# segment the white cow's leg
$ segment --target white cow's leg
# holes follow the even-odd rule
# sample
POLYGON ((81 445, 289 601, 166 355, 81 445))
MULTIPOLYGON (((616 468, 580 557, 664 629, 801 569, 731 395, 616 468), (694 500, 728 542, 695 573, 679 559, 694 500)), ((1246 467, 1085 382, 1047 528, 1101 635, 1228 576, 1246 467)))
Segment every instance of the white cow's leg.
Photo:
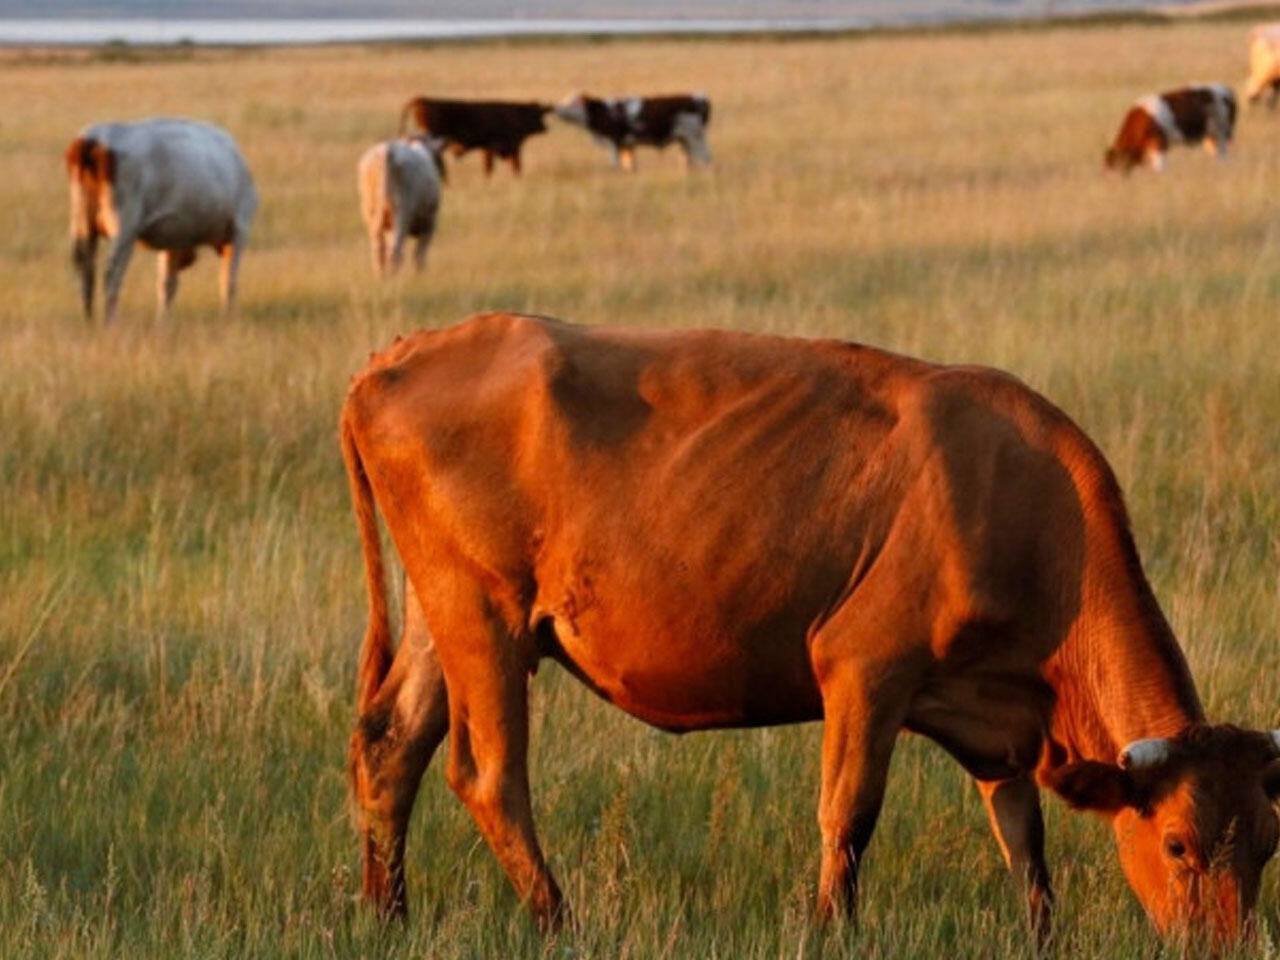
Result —
POLYGON ((218 250, 220 258, 219 289, 221 305, 224 317, 230 318, 234 317, 239 263, 243 247, 243 241, 238 239, 221 246, 218 250))
POLYGON ((408 231, 407 225, 398 213, 391 233, 391 238, 388 273, 393 274, 398 272, 402 263, 404 247, 408 231))
POLYGON ((178 288, 179 272, 192 264, 196 258, 195 251, 190 248, 159 251, 157 263, 157 320, 164 320, 178 288))
POLYGON ((413 253, 415 271, 421 271, 424 269, 428 249, 432 235, 432 230, 428 230, 418 234, 415 238, 414 255, 413 253))
POLYGON ((79 276, 81 297, 84 316, 87 322, 92 320, 92 305, 95 286, 97 234, 88 237, 78 238, 73 242, 73 263, 79 276))
POLYGON ((137 237, 132 230, 127 232, 122 228, 114 241, 108 255, 104 272, 105 322, 110 325, 116 319, 119 295, 124 275, 137 237))

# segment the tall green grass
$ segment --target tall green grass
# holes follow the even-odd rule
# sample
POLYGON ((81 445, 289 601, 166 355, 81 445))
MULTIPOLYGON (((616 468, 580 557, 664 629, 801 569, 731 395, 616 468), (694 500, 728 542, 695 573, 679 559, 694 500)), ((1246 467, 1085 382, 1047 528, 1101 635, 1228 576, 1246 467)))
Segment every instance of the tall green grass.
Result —
MULTIPOLYGON (((822 931, 810 923, 817 862, 817 726, 669 738, 607 708, 549 665, 533 682, 535 814, 552 864, 575 907, 578 929, 541 945, 463 809, 429 771, 410 840, 410 924, 385 931, 355 906, 359 863, 346 800, 344 753, 365 597, 334 427, 348 376, 396 333, 496 307, 537 311, 586 322, 677 327, 714 326, 855 339, 940 360, 998 364, 1050 395, 1102 444, 1126 488, 1147 567, 1215 716, 1255 726, 1280 726, 1280 352, 1275 331, 1280 299, 1280 118, 1260 110, 1242 117, 1235 156, 1223 165, 1190 150, 1173 153, 1165 176, 1102 177, 1101 152, 1132 98, 1194 78, 1239 80, 1246 64, 1239 25, 1188 25, 781 41, 549 43, 257 51, 186 51, 172 59, 8 54, 0 64, 0 813, 0 957, 105 957, 595 957, 1030 956, 1019 906, 972 787, 936 747, 905 737, 896 756, 887 805, 866 866, 861 929, 822 931), (185 274, 171 321, 153 323, 153 258, 136 254, 115 330, 82 323, 68 261, 61 149, 83 123, 159 113, 207 117, 228 126, 249 156, 263 202, 244 267, 239 321, 218 318, 212 256, 185 274), (582 86, 600 93, 696 88, 713 96, 713 171, 686 178, 674 154, 642 153, 637 176, 617 175, 581 132, 559 127, 527 144, 525 177, 483 180, 473 157, 454 165, 427 274, 374 283, 355 206, 354 162, 368 142, 393 133, 401 101, 412 93, 554 99, 582 86)), ((1061 955, 1149 955, 1154 942, 1121 877, 1103 825, 1048 804, 1061 955)), ((1280 886, 1273 866, 1262 891, 1262 940, 1244 955, 1277 956, 1280 886)))

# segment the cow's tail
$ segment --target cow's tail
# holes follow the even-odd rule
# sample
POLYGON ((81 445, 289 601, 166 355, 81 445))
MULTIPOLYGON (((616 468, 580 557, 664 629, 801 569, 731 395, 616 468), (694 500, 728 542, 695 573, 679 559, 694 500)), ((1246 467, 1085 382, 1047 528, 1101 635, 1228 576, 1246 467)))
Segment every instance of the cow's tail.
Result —
POLYGON ((357 708, 362 714, 377 694, 391 666, 393 655, 385 579, 385 571, 375 498, 355 440, 353 427, 348 413, 344 412, 341 427, 342 446, 354 509, 363 551, 369 597, 369 621, 360 651, 357 684, 357 708))

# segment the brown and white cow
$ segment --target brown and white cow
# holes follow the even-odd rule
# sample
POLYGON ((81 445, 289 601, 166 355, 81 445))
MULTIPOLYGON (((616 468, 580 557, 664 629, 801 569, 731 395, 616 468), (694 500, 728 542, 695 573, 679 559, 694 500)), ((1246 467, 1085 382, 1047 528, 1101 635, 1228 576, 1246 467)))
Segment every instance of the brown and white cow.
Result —
POLYGON ((542 927, 560 922, 563 902, 534 834, 527 766, 529 681, 542 659, 555 660, 606 700, 654 726, 674 732, 823 720, 819 909, 853 914, 858 866, 877 820, 894 743, 903 728, 935 739, 975 778, 1006 861, 1026 892, 1037 932, 1047 933, 1051 896, 1037 783, 1110 818, 1128 880, 1158 928, 1228 940, 1243 932, 1280 829, 1272 803, 1280 792, 1280 734, 1208 725, 1183 655, 1143 573, 1117 482, 1101 453, 1063 412, 1010 376, 990 369, 934 365, 857 345, 712 331, 660 332, 580 327, 538 317, 492 314, 396 341, 352 381, 341 419, 342 442, 365 556, 371 607, 359 665, 358 714, 348 756, 364 841, 364 895, 385 912, 405 911, 404 835, 423 771, 448 733, 448 779, 542 927), (398 649, 392 646, 377 516, 381 512, 407 572, 406 626, 398 649))
POLYGON ((195 262, 197 246, 210 245, 221 257, 220 291, 224 313, 233 309, 238 266, 257 205, 256 192, 247 166, 230 134, 213 124, 188 120, 161 118, 129 123, 102 123, 85 128, 69 145, 64 155, 70 184, 73 261, 79 273, 85 317, 91 319, 96 267, 96 249, 100 236, 114 239, 104 273, 106 322, 114 321, 122 279, 136 242, 158 251, 158 314, 163 317, 177 290, 178 272, 195 262))
POLYGON ((1234 93, 1225 85, 1211 84, 1183 88, 1145 97, 1137 101, 1126 115, 1113 144, 1104 155, 1106 168, 1127 171, 1145 162, 1157 171, 1163 169, 1165 153, 1171 145, 1203 143, 1210 154, 1225 158, 1232 137, 1237 110, 1234 93))
POLYGON ((1269 88, 1268 106, 1274 108, 1280 93, 1280 22, 1255 26, 1249 33, 1250 74, 1245 87, 1245 98, 1250 103, 1256 102, 1264 91, 1269 88))
POLYGON ((460 156, 473 149, 482 150, 485 175, 492 173, 495 156, 510 162, 513 172, 518 175, 521 170, 521 148, 526 138, 546 131, 544 117, 551 110, 550 106, 534 102, 517 102, 443 99, 428 97, 415 97, 406 102, 401 113, 400 133, 404 134, 416 129, 425 135, 444 141, 455 156, 460 156))
POLYGON ((635 146, 642 145, 662 148, 673 142, 681 144, 687 166, 711 163, 711 154, 705 137, 710 118, 710 101, 703 94, 683 94, 645 97, 597 98, 585 93, 577 93, 567 97, 555 107, 555 113, 562 120, 584 128, 599 143, 612 147, 614 165, 631 172, 635 167, 635 146))
POLYGON ((415 239, 414 262, 417 269, 422 269, 437 221, 442 192, 441 168, 432 143, 420 137, 386 140, 369 148, 360 158, 357 168, 357 182, 362 215, 370 240, 374 272, 380 275, 394 273, 400 267, 405 240, 410 237, 415 239))

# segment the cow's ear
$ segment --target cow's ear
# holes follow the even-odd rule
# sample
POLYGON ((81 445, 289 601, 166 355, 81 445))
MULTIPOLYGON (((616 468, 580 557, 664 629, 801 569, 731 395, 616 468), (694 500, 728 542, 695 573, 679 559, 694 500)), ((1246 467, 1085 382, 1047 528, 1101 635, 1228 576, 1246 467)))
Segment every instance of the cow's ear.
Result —
POLYGON ((1135 785, 1129 772, 1115 765, 1091 761, 1084 761, 1065 765, 1050 770, 1041 777, 1043 784, 1056 792, 1074 809, 1113 814, 1127 806, 1137 806, 1135 785))
POLYGON ((1262 776, 1262 786, 1267 796, 1274 801, 1280 801, 1280 758, 1271 762, 1264 768, 1262 776))

